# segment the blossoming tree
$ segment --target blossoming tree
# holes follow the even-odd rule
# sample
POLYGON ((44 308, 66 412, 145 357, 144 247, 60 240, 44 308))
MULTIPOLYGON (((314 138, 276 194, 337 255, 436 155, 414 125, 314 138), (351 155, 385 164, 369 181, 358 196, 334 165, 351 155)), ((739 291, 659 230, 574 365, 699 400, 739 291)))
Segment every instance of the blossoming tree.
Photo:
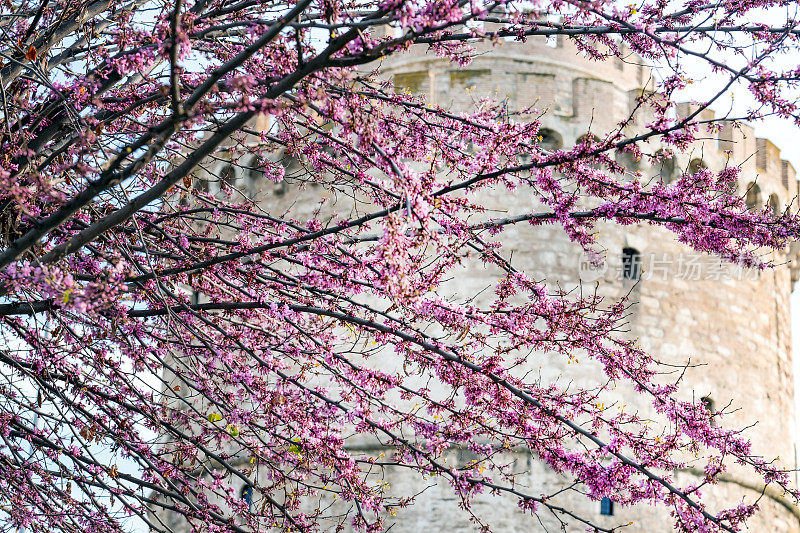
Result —
POLYGON ((413 504, 413 494, 391 495, 364 472, 390 468, 447 479, 465 509, 481 491, 516 500, 528 515, 547 513, 590 529, 609 530, 538 492, 524 492, 493 458, 497 450, 522 447, 549 468, 577 481, 592 498, 608 497, 623 504, 665 505, 681 531, 738 531, 757 508, 754 502, 731 502, 728 510, 710 512, 695 485, 677 483, 666 473, 681 468, 688 450, 708 449, 707 482, 730 461, 742 463, 766 483, 797 498, 786 471, 751 447, 736 429, 712 423, 701 403, 684 401, 661 375, 658 362, 619 332, 627 304, 559 290, 517 268, 501 247, 508 224, 556 225, 591 255, 597 223, 662 225, 694 249, 765 269, 756 250, 781 248, 799 233, 796 214, 747 209, 740 194, 732 191, 738 168, 687 174, 672 184, 648 186, 621 177, 614 155, 621 150, 656 162, 653 143, 679 151, 717 125, 703 122, 700 111, 738 85, 749 88, 757 105, 736 120, 775 115, 797 120, 794 90, 800 66, 778 69, 774 57, 798 57, 798 22, 785 14, 775 26, 748 22, 789 3, 775 0, 718 3, 645 0, 634 8, 613 1, 411 0, 171 0, 8 0, 0 6, 1 279, 0 498, 4 531, 117 531, 134 515, 155 531, 169 531, 159 512, 177 514, 199 530, 317 530, 335 524, 380 531, 388 511, 413 504), (657 87, 637 102, 651 114, 645 133, 628 137, 623 126, 557 151, 541 147, 537 114, 485 100, 471 112, 456 114, 394 87, 380 75, 381 62, 417 45, 460 66, 469 63, 473 44, 544 37, 569 38, 598 63, 630 50, 665 69, 657 87), (288 179, 273 153, 303 161, 303 176, 292 183, 321 201, 301 218, 240 193, 222 176, 218 192, 199 179, 204 163, 230 149, 260 157, 260 173, 276 183, 288 179), (591 390, 531 380, 514 369, 533 352, 567 359, 579 351, 605 372, 591 390), (721 91, 687 117, 677 117, 668 97, 691 81, 682 67, 690 58, 729 80, 721 91), (476 262, 502 273, 486 305, 451 301, 439 289, 452 272, 476 262), (539 208, 500 219, 487 214, 479 202, 483 190, 529 190, 539 208), (621 382, 630 386, 664 423, 649 425, 635 413, 608 413, 596 399, 621 382), (479 459, 460 469, 443 462, 442 454, 451 447, 470 449, 479 459), (387 447, 378 457, 357 453, 346 442, 367 435, 387 447), (343 500, 346 511, 333 516, 319 498, 343 500), (232 483, 246 486, 248 507, 232 483))

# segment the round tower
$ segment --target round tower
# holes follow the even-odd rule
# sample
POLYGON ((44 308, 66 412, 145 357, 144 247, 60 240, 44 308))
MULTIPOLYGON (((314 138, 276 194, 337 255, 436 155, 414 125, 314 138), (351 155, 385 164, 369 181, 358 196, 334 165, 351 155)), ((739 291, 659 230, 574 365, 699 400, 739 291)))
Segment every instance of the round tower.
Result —
MULTIPOLYGON (((682 373, 682 398, 702 401, 712 416, 727 427, 742 428, 753 443, 753 452, 795 469, 795 422, 788 297, 798 276, 797 247, 789 247, 768 257, 777 267, 759 272, 730 265, 679 243, 671 231, 646 225, 602 225, 597 238, 605 253, 602 267, 589 266, 582 249, 567 238, 561 226, 518 224, 507 227, 497 238, 518 269, 563 289, 591 290, 613 302, 626 296, 631 304, 625 333, 674 372, 663 377, 672 382, 682 373)), ((484 96, 506 101, 510 109, 533 108, 542 125, 540 145, 547 150, 570 147, 587 134, 604 135, 632 116, 625 126, 627 136, 644 130, 648 116, 637 108, 638 97, 654 88, 651 70, 633 54, 601 62, 589 61, 568 39, 552 38, 478 45, 472 64, 462 68, 431 55, 421 45, 383 62, 382 73, 393 78, 396 89, 425 94, 428 103, 453 110, 466 110, 484 96)), ((769 140, 755 138, 751 127, 722 122, 721 128, 672 158, 653 165, 620 153, 619 160, 629 171, 629 179, 670 182, 681 173, 736 165, 742 168, 737 189, 752 207, 798 208, 796 172, 769 140)), ((660 533, 673 530, 668 509, 642 506, 625 509, 609 500, 597 501, 587 497, 573 481, 553 473, 525 449, 510 449, 494 457, 517 473, 516 482, 529 494, 554 494, 553 503, 608 528, 632 523, 624 531, 660 533)), ((411 506, 387 513, 386 526, 394 533, 426 531, 471 531, 477 528, 444 479, 424 479, 408 470, 386 467, 376 479, 399 497, 418 495, 411 506)), ((293 188, 290 180, 276 184, 267 182, 250 155, 240 157, 231 146, 210 166, 206 186, 212 194, 225 181, 266 208, 288 213, 296 220, 313 217, 324 188, 293 188)), ((710 511, 758 499, 762 511, 749 523, 751 532, 800 532, 800 513, 789 501, 744 470, 732 468, 703 489, 710 511)), ((586 526, 564 515, 541 512, 534 518, 520 510, 516 499, 483 494, 474 500, 471 509, 497 532, 528 531, 584 531, 586 526)), ((571 365, 543 354, 531 354, 526 370, 545 382, 589 387, 604 375, 597 363, 577 356, 571 365)), ((472 264, 440 288, 451 299, 485 305, 501 273, 472 264)), ((533 194, 495 189, 481 191, 478 199, 494 217, 541 211, 533 194)), ((635 392, 620 385, 618 408, 645 413, 650 409, 635 392)), ((387 449, 370 439, 352 439, 348 445, 355 454, 377 457, 387 449)), ((452 449, 446 453, 446 462, 458 468, 478 459, 468 450, 452 449)), ((689 457, 687 469, 669 473, 679 484, 703 476, 689 457)), ((176 531, 189 530, 178 516, 164 519, 176 531)), ((283 161, 290 178, 298 165, 287 158, 283 161)), ((696 110, 684 103, 676 109, 683 117, 696 110)), ((255 129, 268 129, 268 119, 262 116, 255 129)), ((715 118, 710 111, 701 111, 701 121, 715 118)), ((403 364, 387 356, 383 362, 395 366, 403 364)), ((324 502, 334 510, 344 503, 324 502)), ((702 469, 702 456, 695 463, 702 469)))
MULTIPOLYGON (((794 393, 791 354, 789 296, 798 277, 797 246, 768 255, 776 268, 759 271, 731 265, 681 244, 670 231, 644 224, 627 226, 604 224, 597 239, 604 249, 604 264, 598 268, 589 265, 580 247, 570 242, 558 226, 532 226, 522 223, 507 229, 499 239, 519 270, 563 288, 588 288, 612 299, 627 297, 631 303, 627 333, 657 359, 684 373, 680 390, 684 398, 700 400, 721 425, 743 429, 757 455, 777 459, 787 469, 796 469, 794 393)), ((396 89, 425 94, 428 103, 452 110, 465 110, 485 96, 506 102, 513 111, 533 106, 542 125, 541 144, 544 149, 569 148, 588 134, 604 135, 632 116, 625 129, 626 136, 643 131, 648 117, 636 108, 639 95, 655 86, 650 68, 632 53, 603 62, 590 61, 566 38, 535 38, 523 43, 507 40, 494 45, 479 42, 472 64, 462 68, 427 53, 423 45, 383 62, 383 73, 393 78, 396 89)), ((631 173, 630 179, 670 182, 680 173, 707 168, 715 172, 733 164, 742 168, 737 188, 751 208, 797 209, 798 184, 792 167, 769 140, 756 138, 751 127, 722 121, 718 132, 710 133, 683 152, 654 165, 619 153, 618 159, 631 173)), ((426 492, 389 522, 396 533, 427 530, 458 531, 474 528, 445 483, 431 482, 426 492)), ((610 501, 593 501, 578 491, 561 493, 557 503, 610 527, 632 522, 626 531, 671 532, 673 521, 664 508, 621 508, 610 501)), ((585 526, 562 516, 539 516, 540 522, 522 514, 514 502, 486 496, 473 503, 474 514, 486 518, 495 531, 584 530, 585 526)), ((712 512, 716 504, 732 506, 743 498, 757 500, 765 485, 742 470, 731 469, 703 490, 712 512)), ((800 511, 770 487, 758 503, 763 511, 750 522, 750 531, 800 532, 800 511)), ((572 482, 549 472, 524 450, 510 451, 508 461, 525 474, 519 480, 531 492, 551 493, 572 482)), ((601 370, 590 360, 567 366, 562 362, 543 358, 530 362, 545 380, 590 384, 601 370)), ((535 202, 523 193, 511 195, 505 190, 482 192, 479 200, 490 210, 511 216, 535 210, 535 202)), ((472 268, 447 286, 457 298, 479 294, 498 280, 496 273, 472 268)), ((426 486, 400 474, 387 480, 401 493, 414 494, 426 486)), ((691 466, 672 474, 679 482, 704 473, 691 466)), ((450 460, 457 465, 471 461, 466 452, 453 450, 450 460)), ((683 117, 697 110, 689 104, 678 104, 677 113, 683 117)), ((714 120, 711 110, 702 110, 700 120, 714 120)), ((633 392, 620 390, 620 398, 633 398, 633 392)), ((647 412, 647 404, 627 407, 647 412)), ((648 145, 647 152, 653 153, 660 147, 648 145)))

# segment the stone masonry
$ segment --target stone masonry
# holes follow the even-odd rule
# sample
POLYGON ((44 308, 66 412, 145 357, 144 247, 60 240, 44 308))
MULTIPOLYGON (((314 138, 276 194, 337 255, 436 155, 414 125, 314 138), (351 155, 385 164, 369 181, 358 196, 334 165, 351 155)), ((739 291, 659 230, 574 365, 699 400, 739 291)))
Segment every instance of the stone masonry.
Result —
MULTIPOLYGON (((516 266, 534 277, 564 288, 592 290, 614 299, 628 295, 631 304, 627 333, 661 361, 675 365, 678 373, 687 362, 681 393, 685 398, 703 399, 711 410, 725 410, 724 425, 745 428, 757 454, 777 458, 786 468, 795 469, 795 423, 790 326, 789 296, 798 277, 798 248, 793 245, 769 256, 778 266, 760 273, 721 263, 719 259, 695 252, 678 242, 669 231, 644 225, 603 226, 598 234, 604 250, 604 267, 589 266, 581 249, 570 242, 559 227, 518 224, 502 233, 503 254, 512 255, 516 266), (626 275, 624 264, 635 253, 642 271, 626 275)), ((587 60, 567 39, 533 39, 525 43, 505 41, 496 46, 480 43, 474 61, 462 70, 418 47, 384 62, 383 71, 394 80, 397 89, 425 94, 428 102, 457 111, 466 109, 484 95, 506 101, 511 110, 534 106, 543 126, 542 143, 547 149, 568 148, 591 131, 601 136, 632 114, 638 96, 653 87, 653 72, 633 54, 599 63, 587 60)), ((798 209, 796 172, 769 140, 756 138, 751 127, 725 124, 668 162, 653 166, 621 156, 633 179, 671 181, 681 172, 706 167, 715 171, 733 164, 743 167, 738 190, 755 206, 770 204, 776 209, 798 209)), ((381 478, 398 495, 420 494, 412 506, 387 517, 392 533, 470 531, 477 529, 443 480, 422 480, 405 471, 388 471, 381 478)), ((631 523, 623 531, 657 533, 673 530, 666 508, 615 508, 612 516, 601 515, 600 503, 576 491, 565 491, 555 501, 606 527, 631 523)), ((584 526, 542 512, 536 519, 521 513, 514 498, 479 496, 472 509, 498 532, 535 531, 584 531, 584 526)), ((290 179, 287 184, 255 183, 264 209, 279 206, 297 220, 312 214, 321 189, 293 187, 290 179)), ((800 512, 779 494, 768 490, 759 502, 763 510, 748 530, 758 533, 800 533, 800 512)), ((543 355, 532 355, 526 372, 538 372, 542 379, 587 386, 597 382, 600 367, 579 357, 570 365, 543 355)), ((571 483, 547 470, 525 450, 508 450, 503 458, 520 473, 520 483, 528 492, 550 493, 571 483)), ((741 498, 757 499, 764 484, 733 468, 709 489, 711 512, 716 502, 733 505, 741 498)), ((472 266, 444 287, 452 298, 483 303, 481 295, 499 279, 499 273, 472 266)), ((480 201, 492 210, 492 216, 513 215, 537 209, 533 195, 498 190, 481 193, 480 201)), ((377 455, 383 450, 373 441, 352 441, 352 450, 377 455)), ((213 181, 227 172, 224 157, 209 166, 208 180, 213 181)), ((468 452, 453 449, 447 460, 458 466, 474 459, 468 452)), ((644 128, 647 116, 636 116, 625 132, 632 135, 644 128)), ((245 165, 232 165, 235 183, 245 186, 245 165)), ((678 482, 693 478, 695 470, 673 472, 678 482)), ((636 401, 634 392, 620 388, 618 399, 636 401)), ((676 111, 684 116, 694 110, 688 103, 676 111)), ((629 406, 647 413, 647 404, 629 406)), ((399 364, 386 355, 386 365, 399 364)), ((701 116, 712 119, 710 110, 701 116)))

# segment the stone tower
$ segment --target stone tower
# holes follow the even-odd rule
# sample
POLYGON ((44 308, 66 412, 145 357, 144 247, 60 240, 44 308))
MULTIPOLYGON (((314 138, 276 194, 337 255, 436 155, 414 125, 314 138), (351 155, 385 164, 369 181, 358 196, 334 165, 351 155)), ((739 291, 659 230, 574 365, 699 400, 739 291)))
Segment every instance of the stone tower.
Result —
MULTIPOLYGON (((592 286, 601 294, 616 298, 627 296, 634 302, 629 320, 630 334, 660 360, 678 365, 691 361, 684 383, 684 394, 702 400, 711 411, 728 407, 723 423, 737 428, 755 424, 747 433, 759 455, 778 457, 786 468, 796 469, 794 393, 791 350, 789 298, 798 275, 798 247, 794 245, 767 257, 779 266, 759 273, 725 265, 719 259, 696 252, 679 243, 668 230, 644 225, 602 227, 599 239, 606 251, 604 267, 588 270, 580 248, 569 242, 560 227, 518 225, 503 240, 503 250, 514 257, 516 266, 534 277, 565 287, 592 286)), ((383 72, 394 79, 395 87, 425 94, 430 103, 453 110, 466 109, 481 96, 490 95, 516 110, 534 105, 541 115, 543 149, 568 148, 592 131, 601 136, 633 114, 634 119, 625 132, 629 136, 644 128, 647 119, 633 112, 639 96, 654 85, 650 68, 633 54, 604 62, 590 61, 569 40, 560 38, 532 39, 525 43, 507 40, 499 46, 479 43, 472 63, 463 69, 437 58, 419 46, 384 63, 383 72)), ((738 190, 754 208, 769 204, 773 209, 798 208, 796 171, 770 140, 756 138, 751 126, 732 127, 725 122, 716 137, 704 139, 656 167, 623 156, 617 159, 641 180, 673 181, 678 173, 706 168, 717 171, 728 165, 742 166, 738 190)), ((466 517, 458 513, 453 497, 439 486, 398 517, 392 532, 470 530, 466 517)), ((571 492, 560 500, 564 506, 594 517, 605 527, 633 522, 625 531, 671 532, 672 521, 664 510, 646 508, 618 509, 571 492)), ((563 525, 555 518, 542 517, 542 523, 522 517, 513 502, 501 503, 489 497, 475 505, 478 516, 486 516, 497 531, 556 531, 563 525)), ((762 514, 750 523, 751 532, 800 532, 800 511, 769 489, 761 501, 762 514)), ((729 503, 741 496, 756 499, 764 484, 733 470, 709 491, 729 503)), ((532 208, 523 194, 510 197, 501 190, 493 197, 482 198, 486 206, 513 215, 532 208)), ((491 284, 491 274, 471 271, 451 287, 457 295, 477 294, 491 284)), ((518 458, 530 469, 531 485, 554 490, 560 482, 521 450, 518 458)), ((541 373, 555 380, 588 378, 598 369, 589 364, 568 368, 555 363, 541 373)), ((679 104, 678 113, 685 117, 694 110, 690 104, 679 104)), ((567 531, 583 531, 585 527, 565 520, 567 531)), ((689 469, 674 474, 679 478, 698 474, 689 469)), ((704 110, 700 119, 714 119, 712 111, 704 110)), ((394 481, 410 491, 406 480, 394 481)))
MULTIPOLYGON (((798 275, 797 248, 791 247, 770 256, 777 267, 760 273, 736 268, 680 244, 668 230, 641 225, 601 227, 599 239, 605 250, 606 267, 587 270, 582 250, 567 239, 560 227, 521 224, 503 232, 503 251, 514 255, 516 266, 534 277, 565 287, 590 286, 600 294, 616 299, 628 295, 632 303, 628 334, 662 361, 680 366, 688 361, 681 394, 703 400, 711 412, 724 411, 724 425, 745 428, 757 454, 779 458, 784 466, 795 469, 795 421, 788 299, 798 275)), ((571 146, 584 135, 594 132, 601 136, 633 113, 638 96, 653 85, 650 69, 632 54, 625 60, 614 58, 602 63, 587 60, 568 40, 556 38, 503 43, 499 46, 478 43, 478 53, 469 67, 459 68, 416 47, 383 63, 383 72, 394 79, 395 87, 427 95, 427 102, 454 110, 465 109, 480 97, 490 95, 517 110, 534 105, 542 112, 542 146, 548 150, 571 146)), ((655 167, 644 161, 620 159, 636 179, 672 181, 680 173, 706 167, 715 171, 732 164, 743 167, 738 188, 751 205, 798 209, 795 171, 769 140, 756 138, 748 126, 734 128, 724 124, 718 134, 695 143, 690 149, 655 167)), ((393 533, 476 530, 444 481, 425 480, 391 469, 382 477, 399 496, 423 492, 413 505, 386 519, 393 533)), ((592 500, 575 490, 559 494, 557 504, 576 511, 607 528, 632 522, 624 531, 658 533, 672 530, 672 521, 664 508, 622 508, 592 500)), ((565 516, 540 515, 538 520, 522 514, 515 500, 482 495, 473 503, 474 514, 485 517, 495 532, 585 530, 565 516)), ((233 165, 220 161, 209 175, 268 193, 262 203, 293 207, 292 217, 310 216, 315 202, 303 202, 303 196, 317 193, 292 189, 290 184, 260 184, 245 164, 233 165)), ((760 501, 762 511, 750 524, 750 532, 800 532, 800 512, 773 490, 767 490, 760 501)), ((505 460, 515 465, 530 493, 552 493, 569 483, 545 468, 525 450, 508 450, 505 460)), ((733 469, 708 489, 711 512, 715 501, 731 505, 740 498, 757 499, 764 484, 733 469)), ((600 369, 590 362, 570 366, 542 358, 532 362, 544 380, 590 382, 600 369)), ((455 299, 480 294, 497 280, 497 273, 472 267, 445 287, 455 299)), ((524 193, 509 197, 506 191, 491 191, 480 198, 488 208, 514 215, 536 208, 524 193)), ((352 451, 376 454, 381 450, 375 442, 351 441, 352 451)), ((474 459, 465 450, 451 450, 448 459, 458 466, 474 459)), ((646 117, 636 116, 625 132, 630 135, 645 127, 646 117)), ((687 480, 699 472, 690 468, 672 474, 679 480, 687 480)), ((693 111, 689 104, 678 106, 678 113, 687 114, 693 111)), ((702 117, 714 118, 709 110, 702 117)))

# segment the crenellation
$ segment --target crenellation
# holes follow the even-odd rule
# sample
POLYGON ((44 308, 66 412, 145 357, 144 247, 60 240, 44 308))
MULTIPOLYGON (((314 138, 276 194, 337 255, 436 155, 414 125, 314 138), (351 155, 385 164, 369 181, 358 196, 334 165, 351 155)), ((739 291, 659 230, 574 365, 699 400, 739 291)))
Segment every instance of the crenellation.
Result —
MULTIPOLYGON (((601 109, 607 106, 611 103, 616 103, 615 92, 613 85, 609 81, 594 78, 584 77, 575 77, 572 86, 573 117, 585 117, 594 115, 596 110, 601 109)), ((607 117, 603 116, 597 116, 597 121, 603 123, 608 121, 607 117)), ((600 124, 594 129, 602 128, 604 124, 600 124)))
POLYGON ((787 199, 786 204, 791 203, 794 208, 798 208, 798 181, 796 176, 796 172, 793 166, 789 161, 781 160, 781 183, 787 194, 787 199))
POLYGON ((751 175, 757 173, 755 157, 753 157, 757 149, 755 136, 753 127, 747 124, 737 123, 730 121, 723 121, 720 125, 720 129, 718 133, 718 150, 727 156, 730 153, 730 160, 735 162, 741 168, 743 172, 751 175))
POLYGON ((761 173, 765 173, 769 175, 780 175, 780 150, 772 142, 767 139, 761 138, 756 138, 757 153, 756 160, 756 164, 757 168, 761 173))
MULTIPOLYGON (((556 133, 562 139, 561 146, 569 146, 592 128, 596 131, 611 131, 621 119, 635 113, 626 131, 631 134, 645 127, 653 115, 647 106, 638 107, 641 95, 657 98, 656 94, 644 87, 650 83, 649 73, 642 74, 643 63, 631 54, 627 61, 591 62, 568 40, 555 47, 544 38, 536 38, 523 43, 510 42, 496 47, 479 43, 479 53, 468 68, 457 70, 413 47, 409 56, 386 64, 386 72, 392 75, 398 89, 426 95, 430 104, 464 110, 481 97, 490 96, 507 101, 518 110, 533 105, 539 115, 543 112, 542 127, 556 133)), ((716 129, 703 136, 685 154, 678 154, 670 166, 685 172, 705 167, 717 172, 730 163, 741 167, 739 190, 744 196, 757 185, 757 192, 751 195, 757 202, 768 203, 777 211, 797 197, 797 186, 793 169, 781 159, 780 150, 769 140, 756 138, 752 126, 722 120, 716 129)), ((663 172, 664 164, 648 165, 645 161, 626 161, 631 170, 641 170, 646 177, 663 172)), ((690 102, 675 103, 676 117, 686 117, 698 112, 699 106, 690 102)), ((717 119, 713 110, 701 109, 696 119, 710 124, 717 119)), ((626 162, 623 154, 620 161, 626 162)))

